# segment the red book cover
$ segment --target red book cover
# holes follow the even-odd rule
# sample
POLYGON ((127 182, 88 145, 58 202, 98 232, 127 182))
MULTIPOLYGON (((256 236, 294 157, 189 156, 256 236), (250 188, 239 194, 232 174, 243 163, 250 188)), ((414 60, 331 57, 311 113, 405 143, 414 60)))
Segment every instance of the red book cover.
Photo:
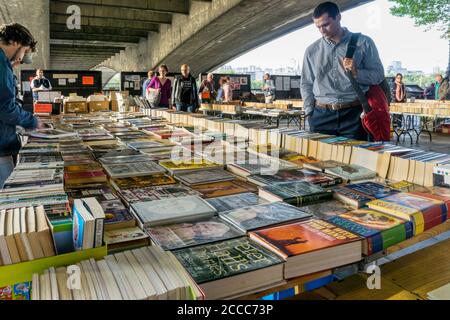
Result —
POLYGON ((278 251, 287 258, 315 251, 345 244, 355 241, 361 241, 360 237, 339 227, 333 225, 325 221, 313 219, 308 221, 270 228, 250 233, 250 234, 262 240, 278 251))

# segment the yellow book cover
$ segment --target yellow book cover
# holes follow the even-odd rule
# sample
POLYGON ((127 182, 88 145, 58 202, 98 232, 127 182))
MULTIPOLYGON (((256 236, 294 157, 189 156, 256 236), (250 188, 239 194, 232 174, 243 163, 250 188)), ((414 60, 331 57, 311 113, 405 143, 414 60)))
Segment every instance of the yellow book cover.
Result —
POLYGON ((203 159, 201 160, 192 160, 189 162, 184 161, 179 163, 178 164, 174 162, 169 160, 167 161, 162 161, 161 160, 160 165, 169 170, 175 171, 180 170, 192 170, 199 169, 214 168, 218 166, 218 165, 212 162, 203 159))

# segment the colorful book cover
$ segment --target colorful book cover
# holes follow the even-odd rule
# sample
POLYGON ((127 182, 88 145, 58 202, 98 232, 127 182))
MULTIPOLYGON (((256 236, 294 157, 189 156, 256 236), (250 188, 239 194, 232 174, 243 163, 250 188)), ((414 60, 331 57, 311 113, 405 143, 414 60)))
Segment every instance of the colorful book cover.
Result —
POLYGON ((440 224, 447 220, 447 208, 444 202, 415 195, 408 193, 399 193, 385 198, 372 201, 367 204, 369 208, 396 216, 402 219, 413 221, 415 229, 414 234, 416 235, 422 232, 440 224))
POLYGON ((78 251, 83 249, 84 231, 84 225, 85 223, 83 218, 79 212, 76 205, 74 205, 73 208, 73 244, 74 248, 78 251))
POLYGON ((376 173, 368 169, 361 166, 355 165, 341 165, 333 168, 329 168, 325 170, 327 172, 343 178, 348 181, 355 181, 374 178, 376 177, 376 173))
POLYGON ((384 250, 391 246, 401 242, 413 236, 413 226, 411 222, 403 220, 372 210, 361 209, 349 212, 331 218, 327 221, 360 236, 367 240, 367 245, 366 254, 370 255, 384 250))
POLYGON ((299 207, 303 211, 311 214, 318 218, 318 219, 327 220, 334 216, 338 215, 354 210, 354 208, 350 206, 336 200, 333 200, 324 202, 299 207))
POLYGON ((216 217, 208 219, 202 219, 198 221, 148 228, 146 230, 152 239, 157 243, 165 250, 173 250, 226 240, 239 237, 245 236, 245 233, 237 229, 223 220, 216 217))
POLYGON ((188 187, 179 184, 177 185, 172 185, 160 186, 141 188, 122 190, 119 193, 120 197, 128 204, 136 202, 150 201, 173 197, 174 198, 178 197, 191 196, 200 196, 200 193, 188 187))
POLYGON ((3 287, 0 287, 0 301, 9 301, 13 300, 13 291, 11 287, 12 286, 7 286, 3 287))
POLYGON ((121 190, 133 188, 137 188, 148 187, 158 185, 163 185, 174 184, 176 183, 175 179, 167 175, 164 174, 160 175, 155 175, 135 177, 123 178, 118 178, 112 179, 113 184, 119 189, 121 190))
POLYGON ((191 275, 196 282, 200 284, 268 267, 284 262, 278 256, 268 250, 257 244, 252 242, 246 238, 241 238, 212 244, 208 244, 186 249, 182 249, 172 252, 191 275))
POLYGON ((253 232, 251 234, 264 241, 276 249, 286 257, 291 257, 327 248, 333 247, 349 243, 355 241, 361 241, 360 237, 346 230, 322 220, 308 220, 310 221, 301 222, 262 230, 253 232))
POLYGON ((415 194, 423 197, 437 200, 445 202, 447 207, 447 216, 450 210, 450 188, 437 187, 433 187, 426 191, 428 192, 423 192, 415 191, 411 192, 411 194, 415 194))
POLYGON ((196 161, 194 160, 190 162, 186 162, 184 161, 178 164, 175 163, 171 161, 162 161, 161 160, 160 165, 170 171, 174 171, 174 172, 182 170, 194 170, 205 169, 214 168, 218 167, 218 165, 209 161, 205 160, 201 159, 203 160, 196 161))
POLYGON ((180 174, 175 177, 176 178, 189 185, 192 185, 208 183, 220 181, 227 181, 235 179, 235 177, 226 171, 222 170, 214 169, 215 170, 210 170, 190 172, 180 174))
POLYGON ((261 198, 257 195, 253 193, 243 193, 239 194, 208 199, 207 202, 215 208, 218 212, 222 212, 229 211, 235 209, 263 204, 269 203, 267 201, 261 198))
POLYGON ((248 177, 249 181, 254 181, 258 182, 263 185, 269 185, 286 182, 295 181, 303 181, 318 185, 325 187, 330 186, 334 186, 338 184, 342 183, 342 178, 337 177, 311 170, 307 169, 297 169, 295 170, 282 170, 273 175, 252 175, 248 177))
POLYGON ((333 190, 338 196, 342 196, 349 199, 356 201, 358 205, 357 206, 358 208, 363 207, 366 203, 375 199, 379 199, 384 198, 391 195, 399 193, 399 191, 390 188, 384 185, 378 183, 372 182, 365 182, 361 183, 349 184, 342 187, 339 187, 333 190))
POLYGON ((17 284, 13 286, 13 290, 12 295, 13 295, 12 300, 22 300, 27 301, 31 300, 31 282, 22 282, 24 283, 17 284))
POLYGON ((332 192, 327 191, 321 187, 316 185, 311 184, 306 182, 298 181, 281 183, 277 184, 260 188, 260 190, 273 195, 277 197, 281 200, 294 205, 299 206, 324 200, 331 199, 332 197, 332 192))
POLYGON ((107 228, 113 225, 127 223, 132 223, 135 219, 126 207, 122 204, 121 200, 117 199, 107 200, 99 202, 105 214, 105 219, 104 223, 106 228, 107 228))
POLYGON ((203 184, 192 186, 192 189, 202 194, 204 198, 208 199, 218 197, 236 194, 243 193, 252 192, 256 192, 257 188, 247 183, 235 180, 233 181, 229 181, 219 182, 215 183, 203 184))
POLYGON ((265 227, 297 220, 309 219, 312 215, 303 211, 296 207, 282 202, 276 202, 267 204, 241 208, 221 213, 220 216, 240 229, 244 231, 254 230, 265 227))

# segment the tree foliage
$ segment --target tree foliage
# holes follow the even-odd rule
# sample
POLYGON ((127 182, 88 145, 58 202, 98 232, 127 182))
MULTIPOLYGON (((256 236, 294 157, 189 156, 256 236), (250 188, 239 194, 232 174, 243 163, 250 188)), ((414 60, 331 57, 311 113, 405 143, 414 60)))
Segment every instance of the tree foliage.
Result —
POLYGON ((450 0, 389 0, 395 4, 390 10, 393 15, 402 17, 407 16, 413 18, 417 26, 424 26, 428 29, 435 28, 443 33, 443 37, 450 38, 450 0))

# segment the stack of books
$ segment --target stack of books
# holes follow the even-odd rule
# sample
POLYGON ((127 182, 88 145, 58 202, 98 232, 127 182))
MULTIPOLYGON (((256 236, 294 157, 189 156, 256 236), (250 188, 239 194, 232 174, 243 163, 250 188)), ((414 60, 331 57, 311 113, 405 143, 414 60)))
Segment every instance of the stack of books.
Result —
POLYGON ((93 259, 82 261, 76 265, 81 274, 81 287, 67 287, 69 269, 64 267, 47 269, 41 274, 34 274, 32 282, 32 300, 184 300, 203 299, 203 294, 196 284, 171 253, 163 251, 155 247, 146 247, 138 249, 109 255, 103 259, 97 261, 93 259))
POLYGON ((43 206, 37 207, 24 207, 0 211, 0 265, 9 265, 29 261, 46 257, 55 256, 54 244, 50 228, 52 228, 46 217, 43 206))

